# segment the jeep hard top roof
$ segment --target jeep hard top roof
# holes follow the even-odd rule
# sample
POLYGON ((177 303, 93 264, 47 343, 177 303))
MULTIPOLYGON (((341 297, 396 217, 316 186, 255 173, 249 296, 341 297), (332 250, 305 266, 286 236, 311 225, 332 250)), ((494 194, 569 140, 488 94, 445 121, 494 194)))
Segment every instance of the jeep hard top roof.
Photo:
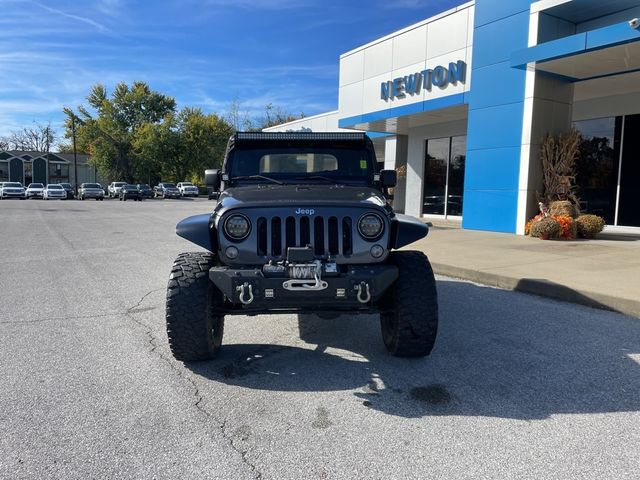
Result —
POLYGON ((229 139, 226 154, 235 149, 252 148, 250 149, 271 147, 302 146, 309 147, 330 145, 336 148, 340 147, 373 149, 373 145, 369 137, 363 132, 237 132, 229 139))

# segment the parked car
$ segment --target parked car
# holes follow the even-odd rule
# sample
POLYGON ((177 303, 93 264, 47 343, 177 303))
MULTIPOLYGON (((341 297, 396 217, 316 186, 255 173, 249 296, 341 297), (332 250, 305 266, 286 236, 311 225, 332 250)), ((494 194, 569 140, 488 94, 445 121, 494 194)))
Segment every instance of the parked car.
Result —
POLYGON ((69 199, 74 199, 75 197, 74 187, 69 183, 60 183, 61 187, 62 186, 66 193, 66 198, 69 199))
POLYGON ((112 182, 112 183, 108 185, 107 189, 109 197, 114 198, 119 197, 120 190, 125 184, 126 186, 126 182, 112 182))
POLYGON ((161 182, 154 188, 154 198, 180 198, 181 195, 179 190, 176 188, 175 184, 171 183, 161 182))
POLYGON ((43 198, 43 196, 44 184, 40 183, 30 183, 27 188, 26 191, 26 196, 28 199, 35 198, 43 198))
POLYGON ((26 192, 24 188, 21 183, 17 182, 4 182, 0 188, 0 199, 6 199, 13 198, 26 199, 26 192))
POLYGON ((181 182, 177 184, 178 191, 179 190, 182 197, 189 197, 187 196, 198 197, 199 193, 198 187, 194 185, 190 182, 181 182))
POLYGON ((78 191, 78 197, 80 200, 84 200, 87 198, 94 198, 98 201, 104 200, 104 191, 101 185, 97 183, 82 183, 78 191))
POLYGON ((67 193, 65 189, 59 184, 47 184, 43 192, 43 200, 56 199, 67 199, 67 193))
POLYGON ((139 191, 141 192, 143 198, 152 198, 154 197, 154 193, 150 186, 147 184, 138 184, 137 186, 139 191))
POLYGON ((135 201, 142 201, 142 195, 140 191, 137 187, 137 185, 129 184, 125 184, 120 188, 119 193, 119 201, 125 201, 128 199, 132 199, 135 201))

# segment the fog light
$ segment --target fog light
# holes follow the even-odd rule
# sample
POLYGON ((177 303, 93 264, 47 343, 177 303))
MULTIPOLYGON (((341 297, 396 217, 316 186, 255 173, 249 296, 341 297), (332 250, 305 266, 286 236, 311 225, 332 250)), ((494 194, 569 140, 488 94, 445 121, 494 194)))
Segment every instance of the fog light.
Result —
POLYGON ((373 258, 380 258, 384 253, 384 248, 381 246, 376 244, 371 248, 370 252, 373 258))
POLYGON ((237 258, 239 253, 238 249, 234 246, 229 246, 225 251, 225 255, 230 259, 235 259, 237 258))

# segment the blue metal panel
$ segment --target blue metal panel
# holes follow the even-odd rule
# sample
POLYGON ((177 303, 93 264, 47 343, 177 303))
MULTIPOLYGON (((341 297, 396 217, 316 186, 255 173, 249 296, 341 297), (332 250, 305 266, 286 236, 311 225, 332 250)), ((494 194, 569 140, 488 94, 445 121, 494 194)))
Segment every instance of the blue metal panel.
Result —
POLYGON ((618 24, 583 33, 570 36, 513 52, 510 61, 512 67, 525 67, 528 62, 542 62, 575 55, 589 51, 601 49, 632 42, 640 41, 640 31, 630 28, 627 22, 618 24))
POLYGON ((483 25, 523 12, 529 12, 532 0, 476 0, 475 24, 476 28, 483 25))
POLYGON ((465 191, 478 190, 508 190, 512 191, 518 187, 519 164, 513 161, 514 157, 519 159, 521 148, 519 147, 502 148, 479 150, 467 157, 465 168, 465 191))
MULTIPOLYGON (((523 48, 527 46, 528 40, 529 12, 524 12, 517 15, 512 16, 498 22, 491 23, 475 29, 473 51, 473 70, 481 67, 510 60, 514 48, 523 48)), ((476 15, 479 8, 476 4, 476 15)))
POLYGON ((483 93, 473 102, 472 108, 476 109, 503 104, 513 103, 522 101, 524 96, 526 75, 519 69, 511 68, 508 61, 480 68, 474 70, 473 79, 474 88, 483 93), (508 88, 504 87, 508 84, 508 88))
POLYGON ((338 124, 340 128, 352 128, 357 125, 382 120, 404 116, 461 105, 464 104, 464 94, 460 93, 421 102, 418 102, 402 106, 368 113, 356 116, 339 119, 338 124))
POLYGON ((517 210, 518 192, 513 190, 509 191, 499 190, 471 190, 465 192, 462 227, 466 229, 485 230, 508 233, 515 233, 517 210))
MULTIPOLYGON (((503 105, 498 105, 486 108, 469 110, 467 152, 476 150, 511 147, 517 147, 521 145, 522 135, 522 125, 524 104, 522 100, 521 102, 503 105)), ((482 102, 482 97, 478 91, 474 93, 474 102, 482 102)), ((525 92, 521 91, 522 97, 525 92)))
POLYGON ((640 39, 640 31, 636 29, 632 29, 626 21, 622 23, 613 25, 588 32, 586 32, 586 49, 597 49, 624 43, 639 41, 640 39))
POLYGON ((372 139, 386 137, 392 137, 396 135, 392 133, 372 132, 367 132, 367 136, 368 136, 372 139))
POLYGON ((527 63, 538 61, 543 61, 560 58, 584 51, 586 47, 587 37, 586 33, 582 33, 543 43, 533 47, 527 48, 513 52, 511 56, 511 66, 518 67, 526 67, 527 63))
POLYGON ((510 60, 513 51, 526 48, 528 41, 530 0, 476 0, 473 64, 473 95, 467 99, 469 104, 468 130, 463 213, 463 228, 515 233, 516 229, 519 175, 526 71, 512 68, 510 60))

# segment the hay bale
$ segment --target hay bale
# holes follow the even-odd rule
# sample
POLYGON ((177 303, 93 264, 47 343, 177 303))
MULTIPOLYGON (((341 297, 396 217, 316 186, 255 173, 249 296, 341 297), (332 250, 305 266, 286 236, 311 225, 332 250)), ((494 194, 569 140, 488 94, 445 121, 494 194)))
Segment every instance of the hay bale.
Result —
POLYGON ((550 203, 549 208, 551 216, 568 216, 575 219, 578 214, 577 210, 574 204, 566 200, 561 201, 555 201, 550 203))

